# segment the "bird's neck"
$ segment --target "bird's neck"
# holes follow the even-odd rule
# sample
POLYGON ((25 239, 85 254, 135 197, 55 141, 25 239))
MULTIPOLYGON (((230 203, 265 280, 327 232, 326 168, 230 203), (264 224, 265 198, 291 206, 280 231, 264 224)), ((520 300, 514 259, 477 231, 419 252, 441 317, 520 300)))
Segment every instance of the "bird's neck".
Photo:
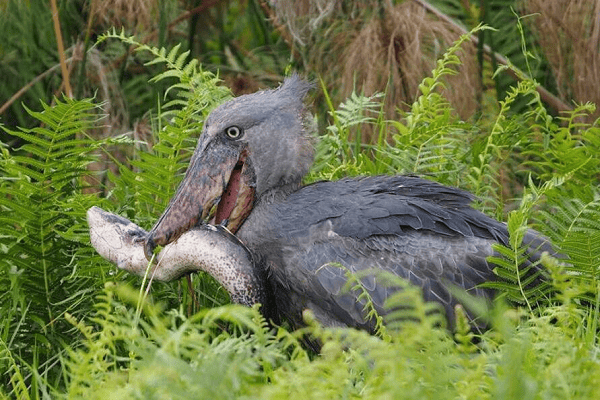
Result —
POLYGON ((278 202, 283 201, 291 194, 299 190, 302 185, 300 181, 279 186, 274 187, 267 190, 262 193, 256 202, 256 206, 273 204, 278 202))
POLYGON ((257 204, 270 204, 277 203, 286 199, 289 195, 300 189, 301 183, 294 183, 276 187, 265 191, 258 200, 257 204))
POLYGON ((272 207, 278 203, 284 202, 290 195, 301 188, 301 183, 296 183, 274 187, 262 193, 255 203, 253 208, 250 214, 241 226, 236 235, 239 238, 249 247, 251 251, 256 251, 257 247, 262 243, 263 238, 262 233, 270 231, 269 222, 272 215, 272 207))

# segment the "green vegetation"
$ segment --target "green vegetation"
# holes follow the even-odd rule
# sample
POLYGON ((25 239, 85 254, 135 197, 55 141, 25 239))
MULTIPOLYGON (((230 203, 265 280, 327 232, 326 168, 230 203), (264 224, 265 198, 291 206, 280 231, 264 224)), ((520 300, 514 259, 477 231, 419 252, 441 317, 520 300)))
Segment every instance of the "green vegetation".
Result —
POLYGON ((153 285, 149 299, 141 303, 140 279, 118 271, 94 253, 87 236, 86 210, 94 204, 121 213, 147 229, 166 205, 184 171, 203 120, 211 108, 230 95, 211 74, 176 47, 171 50, 142 45, 129 36, 111 31, 102 37, 100 45, 126 44, 139 49, 145 60, 165 67, 153 80, 165 90, 153 117, 148 140, 117 134, 98 140, 94 134, 106 128, 106 100, 55 98, 40 111, 27 110, 28 117, 38 121, 33 128, 2 128, 12 143, 16 137, 22 145, 17 151, 2 143, 0 169, 0 398, 261 398, 304 398, 561 399, 600 398, 600 368, 598 334, 600 299, 600 185, 597 177, 600 160, 600 127, 587 116, 595 112, 593 104, 582 104, 556 117, 545 109, 534 81, 526 79, 506 90, 498 106, 476 122, 460 120, 445 96, 444 87, 460 62, 457 53, 467 42, 466 35, 441 55, 432 74, 418 85, 419 95, 401 118, 387 119, 383 95, 364 96, 354 93, 337 108, 324 90, 329 109, 328 126, 317 149, 317 160, 308 180, 333 179, 348 175, 391 173, 415 174, 474 192, 480 198, 477 207, 509 223, 511 247, 498 249, 499 300, 490 308, 474 299, 464 300, 492 326, 486 332, 472 332, 459 310, 456 333, 447 332, 435 305, 424 303, 416 289, 408 287, 389 302, 412 305, 401 314, 391 314, 376 336, 349 329, 322 329, 307 315, 308 328, 290 333, 285 327, 269 327, 257 311, 228 304, 222 289, 205 275, 192 278, 199 298, 188 296, 187 281, 153 285), (570 263, 548 257, 542 261, 550 277, 548 285, 527 293, 515 267, 522 252, 520 238, 529 223, 551 238, 570 263), (306 333, 324 342, 321 355, 310 354, 300 343, 306 333), (104 157, 111 160, 114 171, 90 168, 104 157), (358 139, 362 131, 377 133, 367 145, 358 139), (127 161, 113 154, 127 154, 127 161))

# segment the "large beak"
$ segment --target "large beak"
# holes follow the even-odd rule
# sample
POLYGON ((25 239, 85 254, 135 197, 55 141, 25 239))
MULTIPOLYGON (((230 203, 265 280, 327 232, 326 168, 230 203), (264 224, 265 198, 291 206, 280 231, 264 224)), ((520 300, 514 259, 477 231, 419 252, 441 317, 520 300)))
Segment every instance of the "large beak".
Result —
POLYGON ((250 164, 247 148, 243 145, 233 146, 213 141, 201 140, 193 155, 183 180, 168 206, 148 235, 144 247, 146 257, 151 258, 154 248, 158 245, 164 246, 174 241, 186 231, 203 222, 211 220, 217 224, 222 224, 234 234, 247 217, 253 207, 256 181, 253 168, 250 164))

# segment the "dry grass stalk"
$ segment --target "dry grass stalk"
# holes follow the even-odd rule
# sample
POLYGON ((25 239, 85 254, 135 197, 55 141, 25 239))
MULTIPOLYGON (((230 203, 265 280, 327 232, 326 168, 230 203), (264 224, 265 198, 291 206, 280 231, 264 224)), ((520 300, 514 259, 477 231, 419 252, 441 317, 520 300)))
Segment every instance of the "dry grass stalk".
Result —
POLYGON ((92 0, 90 3, 90 11, 92 18, 103 26, 111 26, 120 27, 124 26, 130 28, 141 26, 147 28, 154 26, 158 20, 158 0, 92 0))
MULTIPOLYGON (((553 74, 556 80, 557 88, 560 97, 568 102, 574 101, 578 103, 592 102, 600 106, 600 0, 530 0, 524 4, 525 12, 540 14, 528 19, 540 45, 544 50, 544 54, 551 66, 553 74)), ((589 117, 590 121, 600 117, 600 107, 594 115, 589 117)))
MULTIPOLYGON (((279 0, 272 3, 276 11, 275 22, 286 27, 296 44, 305 45, 304 68, 318 73, 324 80, 336 102, 343 101, 353 90, 366 95, 387 91, 385 108, 388 118, 398 118, 397 109, 408 109, 418 95, 418 85, 425 77, 430 76, 436 61, 462 33, 453 25, 436 17, 411 0, 395 4, 390 1, 344 2, 337 0, 303 0, 296 2, 288 0, 279 0), (328 12, 319 14, 320 9, 328 12)), ((475 45, 465 44, 461 57, 463 64, 458 70, 458 74, 447 79, 447 86, 444 94, 458 114, 465 119, 471 117, 477 109, 477 93, 480 87, 475 45)))
POLYGON ((340 2, 335 0, 299 0, 295 1, 285 0, 270 0, 269 3, 276 13, 276 19, 284 24, 295 42, 302 46, 306 45, 315 30, 332 15, 340 10, 340 2))
POLYGON ((63 84, 65 88, 65 94, 72 99, 73 95, 72 88, 71 88, 69 76, 69 71, 67 66, 63 40, 62 36, 57 4, 56 5, 56 0, 50 0, 51 5, 52 15, 54 26, 55 35, 57 43, 58 50, 63 80, 63 84))
MULTIPOLYGON (((405 104, 411 104, 418 95, 418 86, 424 77, 430 76, 437 60, 453 42, 461 35, 454 27, 447 23, 436 19, 423 8, 411 2, 405 2, 386 9, 383 19, 375 16, 362 28, 347 47, 342 57, 343 70, 340 87, 344 96, 352 91, 355 81, 366 95, 379 91, 384 91, 389 82, 386 110, 389 116, 393 115, 395 107, 406 108, 405 104)), ((477 105, 476 94, 479 89, 478 77, 478 68, 475 56, 475 46, 468 44, 463 49, 461 57, 462 64, 458 74, 447 79, 447 87, 444 94, 461 117, 467 118, 475 112, 477 105)))

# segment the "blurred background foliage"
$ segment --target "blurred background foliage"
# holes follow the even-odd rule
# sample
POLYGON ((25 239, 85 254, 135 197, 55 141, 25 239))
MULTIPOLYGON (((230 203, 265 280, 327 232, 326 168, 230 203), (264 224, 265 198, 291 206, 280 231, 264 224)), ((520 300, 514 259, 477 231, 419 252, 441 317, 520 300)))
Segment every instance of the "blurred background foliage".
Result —
MULTIPOLYGON (((335 104, 339 103, 353 91, 368 95, 386 91, 386 115, 393 119, 416 100, 419 82, 435 67, 435 61, 459 35, 483 22, 497 30, 480 32, 471 45, 464 47, 460 73, 448 79, 445 96, 462 119, 483 118, 497 107, 497 101, 518 78, 507 72, 493 75, 493 71, 508 59, 520 70, 534 78, 543 88, 543 99, 555 113, 573 107, 573 103, 598 102, 600 77, 600 39, 600 2, 580 0, 374 0, 356 1, 324 0, 104 0, 57 0, 60 24, 73 94, 77 98, 93 96, 107 103, 110 122, 103 136, 131 132, 143 135, 163 93, 160 85, 150 87, 145 83, 163 67, 144 65, 145 59, 120 42, 94 46, 96 37, 114 26, 144 43, 159 47, 172 47, 179 43, 207 69, 218 73, 236 95, 275 85, 291 67, 309 77, 322 79, 335 104), (522 16, 522 37, 515 22, 522 16)), ((59 53, 48 0, 1 0, 0 5, 0 77, 0 121, 9 126, 31 127, 35 122, 20 105, 37 108, 40 100, 48 103, 66 87, 59 65, 59 53)), ((363 132, 363 141, 373 140, 368 132, 363 132)))

